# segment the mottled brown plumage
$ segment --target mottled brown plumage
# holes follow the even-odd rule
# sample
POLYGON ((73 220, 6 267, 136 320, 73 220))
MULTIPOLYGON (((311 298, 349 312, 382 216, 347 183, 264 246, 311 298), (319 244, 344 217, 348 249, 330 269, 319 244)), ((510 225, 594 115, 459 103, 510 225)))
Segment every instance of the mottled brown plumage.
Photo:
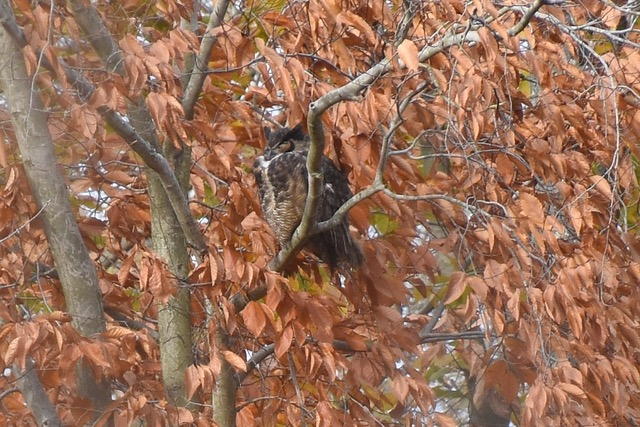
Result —
MULTIPOLYGON (((308 188, 306 163, 309 141, 303 132, 301 126, 292 129, 285 128, 270 132, 266 131, 268 142, 264 154, 256 159, 253 170, 257 182, 264 217, 274 232, 281 246, 287 243, 300 222, 303 214, 308 188)), ((356 267, 362 263, 362 252, 350 235, 348 219, 345 217, 337 226, 325 232, 312 236, 307 243, 307 248, 331 267, 330 269, 356 267)), ((322 192, 317 214, 319 222, 330 219, 339 207, 352 196, 346 176, 324 155, 321 160, 321 167, 323 174, 322 192)))

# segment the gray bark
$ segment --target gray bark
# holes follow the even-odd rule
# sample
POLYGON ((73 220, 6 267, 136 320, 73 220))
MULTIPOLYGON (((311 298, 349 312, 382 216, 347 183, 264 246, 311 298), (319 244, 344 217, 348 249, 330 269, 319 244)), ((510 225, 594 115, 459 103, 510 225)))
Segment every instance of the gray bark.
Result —
POLYGON ((31 358, 27 358, 24 373, 16 368, 17 385, 27 405, 31 411, 36 421, 39 426, 56 427, 62 426, 62 423, 58 416, 54 406, 51 402, 38 376, 34 362, 31 358))
MULTIPOLYGON (((0 30, 0 81, 11 112, 18 145, 30 186, 38 204, 43 210, 41 216, 49 245, 62 286, 67 308, 72 317, 72 324, 82 336, 90 337, 105 331, 105 322, 97 276, 94 265, 84 244, 68 199, 68 192, 61 172, 57 165, 50 133, 47 124, 47 116, 37 93, 32 91, 32 82, 27 73, 20 47, 2 26, 0 30)), ((78 385, 80 394, 92 401, 95 409, 103 408, 110 400, 110 393, 106 384, 98 384, 87 366, 81 365, 78 369, 78 385)), ((4 0, 3 8, 9 7, 4 0)))
MULTIPOLYGON (((219 357, 221 365, 221 371, 216 380, 215 389, 212 398, 214 420, 218 426, 225 427, 236 427, 236 410, 235 406, 238 383, 233 367, 225 360, 223 356, 218 354, 211 357, 219 357)), ((216 332, 216 346, 218 351, 228 348, 228 334, 219 327, 216 332)))
MULTIPOLYGON (((176 155, 168 149, 165 153, 165 158, 176 158, 173 170, 164 170, 164 176, 159 175, 151 169, 147 169, 152 219, 152 238, 154 249, 167 265, 172 274, 181 282, 187 277, 190 268, 186 234, 190 235, 192 243, 201 250, 206 246, 194 220, 188 209, 186 194, 190 164, 190 152, 186 149, 176 155), (179 185, 173 181, 174 170, 179 185)), ((189 298, 189 289, 183 288, 165 304, 159 306, 159 337, 164 388, 170 403, 180 406, 188 405, 185 389, 185 370, 192 362, 191 334, 189 298)), ((124 70, 121 51, 95 8, 89 3, 82 0, 71 0, 74 17, 109 70, 124 75, 124 70)), ((132 126, 140 136, 150 143, 155 150, 160 151, 155 131, 155 126, 143 100, 137 100, 128 104, 128 112, 132 126)))
MULTIPOLYGON (((182 287, 174 297, 169 300, 166 304, 160 305, 158 319, 161 363, 164 387, 170 401, 179 406, 187 406, 185 386, 185 370, 193 362, 189 297, 189 289, 182 287)), ((149 191, 151 199, 152 227, 152 238, 155 252, 166 262, 170 271, 180 280, 186 279, 189 268, 189 259, 184 236, 157 176, 149 170, 149 191)))

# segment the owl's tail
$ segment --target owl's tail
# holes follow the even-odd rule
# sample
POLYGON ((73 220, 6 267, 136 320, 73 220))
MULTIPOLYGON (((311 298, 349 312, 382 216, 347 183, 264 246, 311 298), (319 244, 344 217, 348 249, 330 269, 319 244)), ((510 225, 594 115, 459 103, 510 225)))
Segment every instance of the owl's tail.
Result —
POLYGON ((349 231, 348 221, 344 221, 336 227, 312 237, 309 243, 310 250, 321 259, 326 262, 332 271, 339 270, 348 271, 348 270, 357 268, 364 262, 364 256, 359 244, 354 240, 349 231))

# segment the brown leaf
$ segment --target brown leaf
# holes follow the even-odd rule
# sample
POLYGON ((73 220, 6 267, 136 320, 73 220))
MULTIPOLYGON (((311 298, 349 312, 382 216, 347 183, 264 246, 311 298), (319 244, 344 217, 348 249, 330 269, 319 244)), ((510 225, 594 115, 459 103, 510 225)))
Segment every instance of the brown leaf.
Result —
POLYGON ((275 356, 279 359, 288 351, 292 343, 293 337, 293 330, 291 325, 287 325, 282 332, 280 336, 276 341, 275 350, 275 356))
POLYGON ((456 427, 459 425, 458 424, 453 417, 441 413, 437 413, 436 415, 435 413, 435 420, 438 426, 441 427, 456 427))
POLYGON ((544 222, 544 211, 542 205, 538 199, 534 196, 528 193, 521 193, 519 203, 521 207, 521 213, 524 217, 529 218, 538 226, 542 226, 544 222))
POLYGON ((221 352, 225 360, 230 364, 236 369, 241 371, 246 372, 247 369, 245 361, 239 356, 236 353, 226 350, 221 351, 221 352))
POLYGON ((191 411, 186 408, 182 407, 177 407, 178 413, 178 424, 180 425, 193 423, 194 419, 193 414, 191 411))
POLYGON ((216 281, 218 277, 218 258, 219 257, 215 256, 211 251, 208 256, 209 258, 209 269, 211 282, 212 286, 215 285, 216 281))
POLYGON ((125 259, 120 268, 117 275, 118 281, 121 285, 124 285, 129 275, 131 269, 133 265, 135 253, 133 253, 125 259))
POLYGON ((607 179, 602 176, 598 175, 594 175, 589 177, 589 179, 597 191, 604 197, 609 200, 613 197, 612 194, 611 188, 607 179))
POLYGON ((260 335, 264 328, 266 324, 266 317, 264 312, 261 307, 259 302, 252 301, 247 304, 247 306, 242 310, 241 315, 246 326, 256 338, 260 335))
POLYGON ((584 391, 579 387, 575 385, 568 383, 562 382, 557 384, 557 387, 567 393, 580 398, 582 399, 586 398, 586 395, 584 391))
POLYGON ((252 212, 242 220, 241 225, 245 231, 250 231, 259 230, 264 228, 264 221, 254 212, 252 212))
POLYGON ((398 375, 393 379, 392 384, 392 389, 394 393, 400 402, 404 403, 409 391, 409 385, 407 380, 408 379, 401 375, 398 375))
POLYGON ((465 279, 466 285, 468 285, 480 299, 480 301, 484 301, 486 299, 488 291, 488 287, 483 279, 477 276, 467 276, 465 279))
POLYGON ((361 32, 364 37, 369 44, 375 45, 377 41, 377 38, 375 33, 368 23, 361 17, 352 12, 347 10, 343 10, 336 17, 337 21, 347 24, 351 25, 361 32))
POLYGON ((166 44, 163 40, 159 40, 153 43, 149 49, 149 53, 156 57, 161 62, 166 63, 170 63, 170 54, 166 44))
POLYGON ((398 55, 408 69, 413 72, 417 71, 420 65, 418 57, 418 50, 416 45, 410 39, 406 39, 397 47, 398 55))
POLYGON ((450 304, 460 298, 464 292, 466 288, 465 273, 457 271, 457 272, 452 273, 447 289, 447 293, 443 302, 445 305, 450 304))

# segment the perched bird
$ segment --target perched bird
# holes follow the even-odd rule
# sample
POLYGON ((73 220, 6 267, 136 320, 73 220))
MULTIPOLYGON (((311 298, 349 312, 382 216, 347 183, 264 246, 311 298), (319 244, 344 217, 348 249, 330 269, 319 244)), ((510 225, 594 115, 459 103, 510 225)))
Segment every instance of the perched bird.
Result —
MULTIPOLYGON (((282 247, 287 243, 298 226, 303 215, 308 188, 306 161, 309 147, 309 141, 300 124, 294 128, 284 128, 273 131, 265 130, 268 142, 263 155, 256 158, 253 170, 258 186, 262 209, 264 217, 276 236, 282 247)), ((350 235, 347 216, 333 229, 311 236, 305 247, 328 264, 331 270, 357 267, 363 262, 363 256, 360 248, 350 235)), ((316 220, 320 222, 331 218, 338 208, 352 196, 346 175, 337 168, 329 158, 323 156, 321 160, 321 169, 323 176, 323 182, 316 220)))

